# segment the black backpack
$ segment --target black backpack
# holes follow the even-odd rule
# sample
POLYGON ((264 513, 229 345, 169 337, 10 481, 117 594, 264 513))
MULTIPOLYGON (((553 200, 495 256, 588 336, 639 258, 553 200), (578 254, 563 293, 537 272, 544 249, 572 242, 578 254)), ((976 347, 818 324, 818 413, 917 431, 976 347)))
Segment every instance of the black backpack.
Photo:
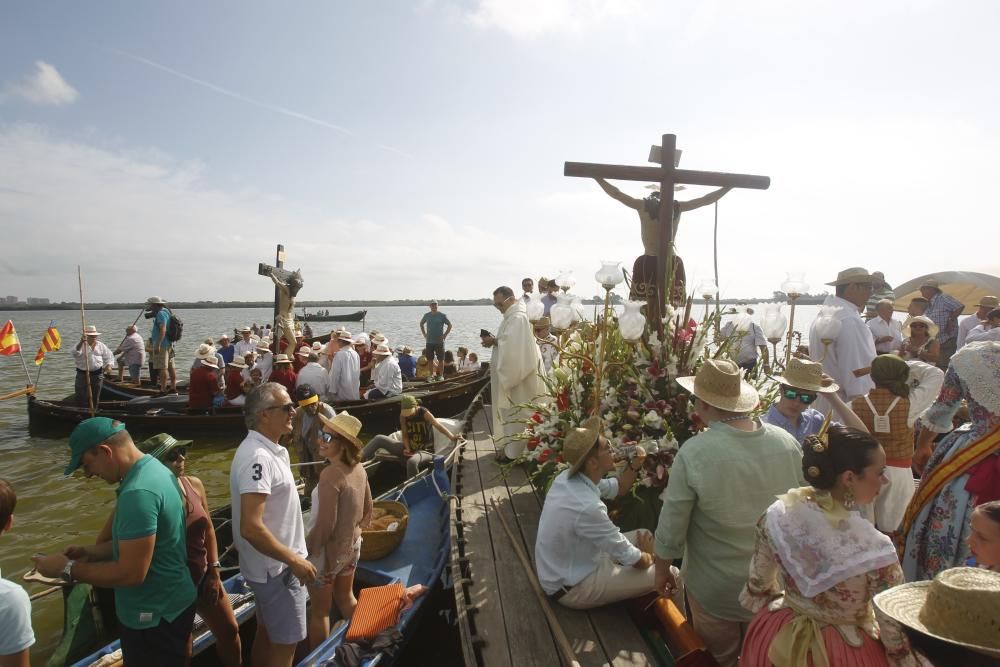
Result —
POLYGON ((182 338, 184 325, 182 320, 171 311, 168 311, 169 316, 169 320, 165 330, 165 334, 166 340, 172 343, 178 341, 182 338))

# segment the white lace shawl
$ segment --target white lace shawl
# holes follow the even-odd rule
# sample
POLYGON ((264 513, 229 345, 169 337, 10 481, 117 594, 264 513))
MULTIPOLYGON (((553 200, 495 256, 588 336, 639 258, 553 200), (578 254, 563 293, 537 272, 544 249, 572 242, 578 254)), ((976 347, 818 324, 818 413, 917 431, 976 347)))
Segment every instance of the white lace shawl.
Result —
POLYGON ((768 533, 778 557, 803 596, 811 598, 852 577, 890 565, 897 561, 897 555, 891 540, 856 512, 825 510, 818 505, 811 486, 793 490, 781 497, 767 509, 765 516, 768 533))
POLYGON ((972 399, 994 414, 1000 414, 1000 343, 993 341, 981 341, 967 344, 952 356, 950 363, 966 385, 972 399))

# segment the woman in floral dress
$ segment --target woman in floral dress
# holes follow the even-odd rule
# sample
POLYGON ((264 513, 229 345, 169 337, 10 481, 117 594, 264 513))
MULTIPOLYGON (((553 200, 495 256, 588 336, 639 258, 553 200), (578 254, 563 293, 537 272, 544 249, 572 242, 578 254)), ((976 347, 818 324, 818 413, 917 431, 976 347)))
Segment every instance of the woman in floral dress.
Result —
POLYGON ((919 665, 906 639, 896 628, 880 633, 871 603, 875 594, 904 582, 892 541, 854 510, 856 506, 872 502, 885 484, 885 453, 875 438, 866 432, 835 425, 823 437, 807 436, 803 448, 803 471, 811 486, 791 489, 770 506, 758 523, 758 535, 747 584, 739 598, 742 605, 756 614, 748 629, 740 659, 740 667, 795 667, 919 665))
POLYGON ((922 416, 924 428, 917 446, 916 461, 926 460, 919 489, 908 507, 902 529, 905 540, 902 565, 908 581, 929 580, 944 569, 964 565, 971 554, 967 543, 971 515, 977 504, 1000 498, 1000 342, 974 342, 966 345, 951 358, 942 389, 936 401, 922 416), (930 457, 926 458, 934 435, 952 430, 952 419, 964 399, 967 403, 971 422, 956 429, 936 445, 930 457))

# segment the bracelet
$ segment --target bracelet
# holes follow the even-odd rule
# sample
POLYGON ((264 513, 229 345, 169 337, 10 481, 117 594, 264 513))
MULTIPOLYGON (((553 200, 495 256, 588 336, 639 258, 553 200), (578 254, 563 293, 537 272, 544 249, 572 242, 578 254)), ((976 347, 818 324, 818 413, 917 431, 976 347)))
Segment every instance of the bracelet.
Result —
POLYGON ((221 564, 219 561, 215 561, 211 563, 207 566, 210 568, 220 569, 221 568, 221 564))

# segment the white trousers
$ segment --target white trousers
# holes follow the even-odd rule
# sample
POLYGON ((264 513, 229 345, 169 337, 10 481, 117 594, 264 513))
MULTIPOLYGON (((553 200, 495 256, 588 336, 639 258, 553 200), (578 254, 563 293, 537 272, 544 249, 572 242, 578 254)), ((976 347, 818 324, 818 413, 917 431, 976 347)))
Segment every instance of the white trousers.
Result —
POLYGON ((907 507, 915 492, 915 485, 913 475, 910 468, 887 466, 886 473, 889 483, 881 489, 873 504, 874 508, 875 524, 880 531, 887 532, 893 532, 899 529, 907 507))
MULTIPOLYGON (((606 554, 602 554, 596 569, 557 601, 564 606, 575 609, 587 609, 641 596, 655 590, 655 567, 651 566, 645 569, 637 569, 631 566, 624 566, 617 563, 606 554)), ((633 545, 637 544, 639 529, 623 534, 633 545)))

